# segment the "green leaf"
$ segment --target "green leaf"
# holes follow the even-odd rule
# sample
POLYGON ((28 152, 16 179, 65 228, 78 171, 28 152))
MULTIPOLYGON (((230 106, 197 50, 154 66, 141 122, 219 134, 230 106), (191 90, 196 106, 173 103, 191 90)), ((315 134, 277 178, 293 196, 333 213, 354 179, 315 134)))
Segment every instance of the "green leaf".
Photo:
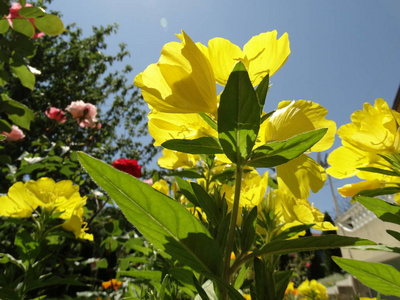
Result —
POLYGON ((196 206, 200 207, 200 204, 197 199, 195 195, 191 185, 190 182, 187 181, 179 177, 175 177, 175 179, 178 185, 179 189, 179 190, 188 200, 189 201, 196 206))
POLYGON ((34 23, 38 30, 48 35, 58 35, 62 33, 65 29, 63 23, 60 18, 54 15, 50 14, 47 14, 42 17, 39 17, 34 20, 34 23))
POLYGON ((168 174, 170 176, 177 176, 181 178, 204 178, 204 176, 198 173, 196 169, 190 170, 192 169, 185 169, 181 171, 174 171, 168 174))
POLYGON ((40 252, 40 246, 38 242, 34 240, 30 234, 23 228, 21 228, 17 233, 15 237, 14 245, 17 247, 18 253, 20 257, 26 266, 27 261, 28 262, 33 262, 36 258, 40 252))
POLYGON ((400 296, 400 272, 396 270, 393 266, 387 265, 380 263, 367 262, 348 259, 336 257, 331 258, 343 269, 350 273, 354 276, 361 282, 365 285, 375 290, 379 293, 386 295, 400 296))
POLYGON ((3 94, 1 96, 2 100, 0 100, 1 104, 0 110, 6 113, 8 117, 12 122, 20 127, 30 130, 30 124, 35 118, 34 112, 27 107, 21 103, 11 99, 7 95, 3 94))
POLYGON ((41 9, 37 7, 22 7, 18 12, 21 17, 28 18, 34 18, 46 15, 46 13, 41 9))
POLYGON ((29 20, 25 19, 16 18, 12 20, 13 31, 14 30, 27 36, 30 38, 32 38, 33 37, 35 33, 35 29, 33 25, 29 20))
POLYGON ((4 131, 9 133, 10 131, 11 133, 12 128, 11 126, 6 120, 0 119, 0 132, 4 132, 4 131))
POLYGON ((327 235, 316 237, 314 236, 301 238, 290 240, 283 240, 273 241, 265 245, 259 249, 248 255, 246 260, 250 260, 254 257, 265 255, 281 254, 285 254, 303 251, 310 251, 352 246, 353 247, 363 248, 364 246, 373 245, 377 245, 374 242, 364 239, 335 235, 327 235))
POLYGON ((160 282, 162 277, 162 272, 160 271, 140 270, 134 270, 132 271, 119 271, 117 272, 118 276, 123 276, 139 278, 147 279, 156 281, 160 282))
POLYGON ((290 281, 293 271, 289 270, 291 271, 278 271, 274 273, 275 289, 275 299, 284 299, 284 295, 287 287, 290 281))
POLYGON ((400 233, 396 231, 390 230, 386 230, 386 232, 399 241, 400 241, 400 233))
POLYGON ((257 96, 243 62, 238 62, 230 75, 225 88, 221 95, 220 104, 218 111, 218 127, 219 139, 224 152, 231 161, 238 164, 242 164, 249 156, 256 140, 260 125, 260 107, 257 96))
POLYGON ((268 143, 257 148, 253 152, 250 160, 248 163, 248 165, 255 167, 269 168, 275 166, 285 163, 295 158, 296 158, 309 149, 315 144, 324 136, 327 131, 326 127, 316 130, 305 132, 283 141, 279 141, 268 143))
POLYGON ((291 227, 281 232, 276 238, 278 240, 285 240, 293 237, 306 230, 311 228, 314 224, 301 224, 303 225, 299 225, 291 227))
POLYGON ((247 277, 247 274, 252 270, 250 266, 243 265, 238 274, 234 282, 233 286, 236 290, 240 289, 244 281, 247 277))
POLYGON ((216 122, 209 117, 206 113, 199 113, 199 114, 205 122, 209 125, 215 130, 217 131, 218 130, 218 126, 216 122))
POLYGON ((266 113, 261 116, 261 120, 260 122, 261 124, 265 121, 272 115, 273 115, 274 112, 275 114, 275 110, 272 111, 268 113, 266 113))
POLYGON ((380 219, 386 222, 392 222, 390 223, 400 224, 400 206, 395 204, 391 204, 383 200, 377 198, 363 197, 355 197, 356 201, 363 205, 366 208, 371 211, 380 219))
POLYGON ((31 282, 26 286, 26 291, 31 291, 37 289, 51 286, 52 287, 56 285, 64 285, 85 286, 81 281, 70 278, 62 278, 55 276, 50 276, 52 277, 40 279, 31 282))
POLYGON ((363 171, 375 173, 380 174, 391 176, 398 176, 400 175, 396 172, 391 170, 382 169, 373 167, 365 167, 363 168, 357 168, 358 170, 363 171))
POLYGON ((193 272, 187 269, 179 268, 169 269, 168 273, 177 280, 184 285, 194 291, 196 291, 193 280, 193 272))
POLYGON ((11 255, 7 253, 0 253, 0 264, 3 264, 12 263, 19 267, 20 268, 24 271, 26 271, 26 267, 25 266, 22 262, 23 261, 15 259, 12 255, 11 255))
POLYGON ((9 28, 9 23, 7 19, 1 19, 0 22, 0 34, 3 34, 7 32, 9 28))
POLYGON ((267 273, 266 267, 261 259, 254 257, 254 263, 253 261, 255 277, 255 289, 258 299, 269 300, 275 300, 275 285, 273 276, 268 272, 267 273))
POLYGON ((216 224, 216 225, 220 224, 221 220, 221 219, 218 212, 218 208, 216 202, 199 184, 192 182, 191 184, 194 194, 195 195, 202 210, 207 216, 207 217, 211 222, 212 224, 216 224))
MULTIPOLYGON (((198 294, 202 300, 210 300, 210 299, 205 291, 198 281, 196 277, 193 274, 192 276, 192 280, 196 289, 198 293, 198 294)), ((211 282, 208 281, 202 286, 207 285, 207 287, 211 285, 211 282)), ((212 289, 208 289, 212 292, 210 293, 214 293, 213 287, 212 289)))
POLYGON ((355 199, 355 197, 360 196, 373 197, 383 195, 395 194, 400 192, 400 187, 383 187, 385 188, 381 188, 368 190, 359 191, 357 195, 353 196, 353 199, 355 199))
POLYGON ((119 171, 107 164, 80 152, 78 156, 82 165, 95 182, 107 192, 109 196, 113 199, 123 212, 128 220, 153 244, 173 257, 197 271, 218 274, 222 273, 222 253, 204 226, 182 205, 154 189, 149 185, 126 173, 119 171))
POLYGON ((0 86, 4 86, 9 80, 9 76, 8 72, 7 72, 4 70, 0 70, 0 86))
POLYGON ((168 282, 171 280, 169 280, 169 276, 168 274, 163 278, 161 288, 159 293, 158 294, 158 299, 160 300, 164 300, 166 287, 168 282))
POLYGON ((26 65, 11 64, 10 66, 13 74, 20 79, 22 85, 27 88, 33 90, 35 82, 35 76, 29 70, 26 65))
POLYGON ((217 139, 210 137, 203 137, 191 140, 183 139, 176 139, 168 140, 161 145, 165 148, 176 151, 193 154, 214 154, 223 153, 221 146, 217 139))
POLYGON ((264 77, 260 84, 257 86, 256 91, 258 98, 261 110, 263 109, 266 99, 267 94, 269 89, 269 73, 268 75, 264 77))
POLYGON ((257 215, 258 214, 257 210, 257 206, 254 206, 250 212, 244 217, 241 228, 241 251, 244 253, 248 251, 254 243, 256 235, 257 215))

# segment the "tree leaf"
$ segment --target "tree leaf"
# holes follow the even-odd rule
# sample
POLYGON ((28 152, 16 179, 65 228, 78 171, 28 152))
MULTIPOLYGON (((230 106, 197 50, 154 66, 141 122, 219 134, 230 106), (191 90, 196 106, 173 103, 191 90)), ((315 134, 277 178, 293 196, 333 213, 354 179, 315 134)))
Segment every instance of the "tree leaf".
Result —
POLYGON ((248 255, 246 260, 250 260, 251 258, 260 256, 264 255, 281 254, 286 254, 296 252, 305 251, 309 251, 343 247, 347 247, 349 246, 362 248, 364 246, 373 245, 377 245, 374 242, 364 239, 335 235, 326 235, 317 237, 313 236, 309 237, 304 237, 291 240, 283 240, 273 241, 263 246, 259 249, 248 255))
POLYGON ((46 15, 46 13, 41 9, 37 7, 22 7, 18 12, 21 17, 28 18, 34 18, 46 15))
POLYGON ((183 139, 176 139, 168 140, 161 145, 165 148, 176 151, 193 154, 214 154, 223 153, 220 143, 215 138, 209 137, 203 137, 191 140, 183 139))
POLYGON ((11 64, 10 66, 13 74, 20 79, 22 85, 29 89, 33 90, 35 82, 35 78, 34 74, 31 73, 27 67, 28 66, 17 64, 11 64))
POLYGON ((256 93, 252 85, 245 67, 242 62, 238 62, 230 75, 225 88, 220 97, 220 105, 218 111, 218 127, 219 139, 224 152, 231 161, 238 164, 242 164, 249 156, 256 140, 260 125, 260 107, 256 93))
POLYGON ((107 164, 80 152, 78 158, 82 165, 95 182, 107 192, 109 196, 113 199, 123 212, 128 220, 153 244, 173 257, 197 271, 218 274, 222 273, 222 253, 204 226, 184 207, 179 203, 153 189, 151 186, 126 173, 119 171, 107 164))
POLYGON ((400 272, 398 271, 392 266, 380 263, 367 262, 336 257, 331 258, 343 269, 350 273, 357 278, 360 282, 382 294, 387 295, 400 296, 400 272))
POLYGON ((63 23, 60 18, 54 15, 50 14, 46 14, 45 16, 36 18, 34 21, 34 23, 38 30, 48 35, 58 35, 62 33, 65 29, 63 23))
POLYGON ((398 224, 400 224, 400 206, 395 204, 391 204, 383 200, 377 198, 363 197, 355 197, 356 201, 363 205, 366 208, 374 213, 377 217, 383 221, 398 224))
POLYGON ((2 98, 0 111, 2 111, 6 113, 8 117, 12 122, 20 127, 30 130, 30 124, 35 118, 34 112, 24 105, 16 101, 11 99, 6 95, 2 93, 1 98, 2 98))
POLYGON ((30 38, 32 38, 33 37, 35 33, 35 29, 33 25, 29 20, 25 19, 18 18, 14 18, 12 21, 13 30, 14 30, 27 36, 30 38))
POLYGON ((283 141, 279 141, 268 143, 257 148, 253 152, 250 160, 248 163, 248 165, 255 167, 269 168, 275 166, 285 163, 299 156, 310 148, 316 143, 324 136, 327 131, 326 127, 316 130, 305 132, 283 141))
POLYGON ((0 34, 3 34, 7 32, 9 28, 9 23, 7 19, 1 19, 0 22, 0 34))

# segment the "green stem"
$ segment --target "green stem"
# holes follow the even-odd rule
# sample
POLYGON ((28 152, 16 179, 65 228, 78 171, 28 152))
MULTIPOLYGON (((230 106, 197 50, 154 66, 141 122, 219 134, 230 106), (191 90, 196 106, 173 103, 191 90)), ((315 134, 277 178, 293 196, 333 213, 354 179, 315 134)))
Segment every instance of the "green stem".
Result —
MULTIPOLYGON (((235 233, 236 224, 239 210, 240 194, 241 190, 242 172, 242 165, 236 165, 235 180, 235 191, 234 200, 228 235, 227 241, 227 245, 225 254, 223 279, 228 283, 230 283, 232 274, 231 272, 230 261, 231 254, 233 249, 235 233)), ((225 291, 223 299, 228 299, 225 291)))

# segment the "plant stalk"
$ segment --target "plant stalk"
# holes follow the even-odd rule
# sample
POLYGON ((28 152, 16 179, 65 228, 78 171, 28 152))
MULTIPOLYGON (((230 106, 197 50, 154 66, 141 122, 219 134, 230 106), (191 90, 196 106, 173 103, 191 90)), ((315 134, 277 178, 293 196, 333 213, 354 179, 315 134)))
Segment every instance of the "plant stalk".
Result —
MULTIPOLYGON (((235 174, 235 191, 233 207, 231 216, 229 229, 227 241, 227 245, 225 254, 223 280, 230 284, 232 273, 231 275, 230 259, 233 248, 234 242, 236 224, 239 210, 240 195, 241 191, 242 171, 242 166, 239 164, 237 164, 235 174)), ((223 299, 229 299, 225 289, 223 299)))

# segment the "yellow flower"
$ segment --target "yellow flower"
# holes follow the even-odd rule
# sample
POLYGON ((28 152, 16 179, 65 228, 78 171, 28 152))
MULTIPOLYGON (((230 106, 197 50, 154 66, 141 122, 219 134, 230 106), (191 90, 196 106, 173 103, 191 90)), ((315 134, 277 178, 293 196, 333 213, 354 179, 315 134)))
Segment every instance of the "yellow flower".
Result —
POLYGON ((234 66, 238 61, 242 61, 246 67, 253 85, 257 86, 266 75, 272 76, 281 68, 286 61, 290 53, 289 41, 287 32, 277 39, 277 30, 265 33, 252 37, 244 46, 242 51, 238 46, 223 38, 217 38, 211 39, 208 43, 208 50, 204 45, 201 49, 209 59, 213 68, 216 80, 221 85, 225 86, 228 78, 234 66))
POLYGON ((148 115, 148 120, 149 132, 155 140, 154 146, 161 146, 161 144, 168 140, 175 139, 194 139, 209 136, 217 137, 218 135, 217 131, 213 130, 198 114, 178 114, 164 113, 153 109, 148 115))
POLYGON ((243 293, 245 294, 242 295, 245 300, 251 300, 251 298, 252 300, 251 295, 243 293))
POLYGON ((172 42, 165 45, 161 52, 161 56, 158 63, 148 66, 145 71, 135 77, 134 84, 140 88, 145 101, 155 109, 162 112, 179 113, 196 113, 200 112, 215 113, 217 109, 217 99, 215 79, 211 65, 208 59, 186 33, 183 30, 182 33, 177 35, 182 43, 172 42))
MULTIPOLYGON (((282 141, 308 131, 323 128, 329 128, 324 137, 309 150, 317 152, 326 150, 333 144, 336 127, 335 121, 324 119, 327 113, 326 109, 318 104, 311 101, 301 100, 297 101, 284 101, 279 104, 277 109, 273 115, 261 125, 256 146, 262 145, 268 142, 278 141, 282 141)), ((276 167, 279 188, 285 192, 302 199, 308 198, 311 189, 314 193, 322 188, 326 179, 325 170, 311 158, 305 154, 303 154, 297 158, 276 167)))
POLYGON ((7 196, 0 197, 2 204, 0 207, 0 214, 4 216, 15 217, 29 217, 36 208, 40 206, 49 211, 61 212, 60 218, 64 219, 68 219, 78 207, 82 207, 86 202, 86 197, 81 197, 79 193, 79 186, 75 185, 69 180, 60 181, 56 183, 52 178, 43 177, 36 181, 31 180, 26 182, 27 183, 18 182, 11 186, 7 196))
POLYGON ((160 179, 152 185, 153 188, 166 195, 169 196, 169 186, 167 182, 165 180, 161 179, 160 179))
POLYGON ((400 153, 400 148, 399 141, 400 137, 400 133, 398 130, 400 122, 400 114, 390 108, 386 102, 383 99, 377 98, 373 107, 370 103, 364 103, 363 110, 359 110, 353 113, 351 116, 352 123, 344 125, 338 130, 338 135, 345 141, 357 148, 369 152, 376 152, 380 153, 384 152, 389 153, 400 153))
POLYGON ((324 214, 319 211, 319 210, 309 203, 307 199, 298 199, 291 196, 278 189, 270 192, 270 194, 266 201, 274 202, 273 203, 275 214, 282 226, 280 230, 285 230, 291 227, 306 224, 304 225, 315 224, 311 227, 316 230, 326 231, 338 229, 329 222, 324 221, 324 214))
POLYGON ((302 295, 314 300, 319 300, 319 299, 323 300, 328 299, 327 291, 325 286, 319 283, 315 280, 304 280, 306 281, 302 282, 298 288, 298 292, 302 295))
POLYGON ((73 214, 68 220, 64 222, 62 226, 65 230, 73 232, 75 236, 75 238, 85 239, 91 241, 95 240, 94 239, 93 235, 85 232, 88 230, 86 222, 83 222, 83 218, 82 213, 78 212, 77 214, 73 214))
POLYGON ((327 169, 328 174, 337 178, 348 178, 356 175, 360 178, 370 180, 377 179, 381 181, 392 182, 399 182, 399 178, 382 174, 373 173, 359 170, 359 168, 372 167, 383 169, 389 169, 390 166, 388 162, 378 155, 389 155, 400 152, 400 148, 399 144, 400 136, 399 126, 400 122, 400 113, 390 109, 386 102, 382 99, 376 99, 374 107, 367 103, 364 104, 364 110, 360 110, 353 113, 351 117, 352 123, 344 125, 338 130, 338 134, 342 140, 342 146, 334 150, 328 157, 328 163, 332 166, 327 169))
POLYGON ((368 180, 356 183, 351 184, 347 184, 340 188, 338 188, 338 192, 344 197, 352 197, 364 190, 368 190, 381 188, 385 186, 385 184, 381 181, 377 179, 372 179, 374 180, 368 180))
POLYGON ((224 86, 236 62, 242 61, 246 66, 254 86, 258 85, 267 74, 271 76, 285 63, 290 53, 288 36, 286 33, 277 41, 277 31, 263 33, 254 37, 244 46, 243 51, 237 46, 222 38, 215 38, 209 41, 208 48, 200 43, 195 44, 183 30, 182 33, 177 35, 181 42, 171 42, 164 45, 159 62, 148 66, 145 71, 136 76, 133 84, 141 88, 143 97, 150 106, 158 111, 170 113, 194 113, 203 112, 215 114, 218 103, 216 91, 216 82, 224 86))
POLYGON ((290 294, 294 295, 295 296, 299 295, 298 294, 298 290, 294 287, 294 282, 290 281, 285 291, 285 295, 290 294))
MULTIPOLYGON (((261 177, 256 169, 252 169, 252 170, 243 174, 241 186, 241 197, 239 203, 239 207, 246 207, 251 208, 258 205, 263 199, 266 193, 268 186, 268 172, 264 173, 261 177)), ((228 203, 232 204, 234 201, 235 185, 231 186, 226 184, 222 186, 221 194, 225 194, 228 203)))
POLYGON ((163 149, 163 156, 158 159, 158 165, 163 168, 169 169, 186 168, 191 168, 195 166, 198 161, 200 161, 200 155, 194 155, 175 151, 166 149, 163 149))

